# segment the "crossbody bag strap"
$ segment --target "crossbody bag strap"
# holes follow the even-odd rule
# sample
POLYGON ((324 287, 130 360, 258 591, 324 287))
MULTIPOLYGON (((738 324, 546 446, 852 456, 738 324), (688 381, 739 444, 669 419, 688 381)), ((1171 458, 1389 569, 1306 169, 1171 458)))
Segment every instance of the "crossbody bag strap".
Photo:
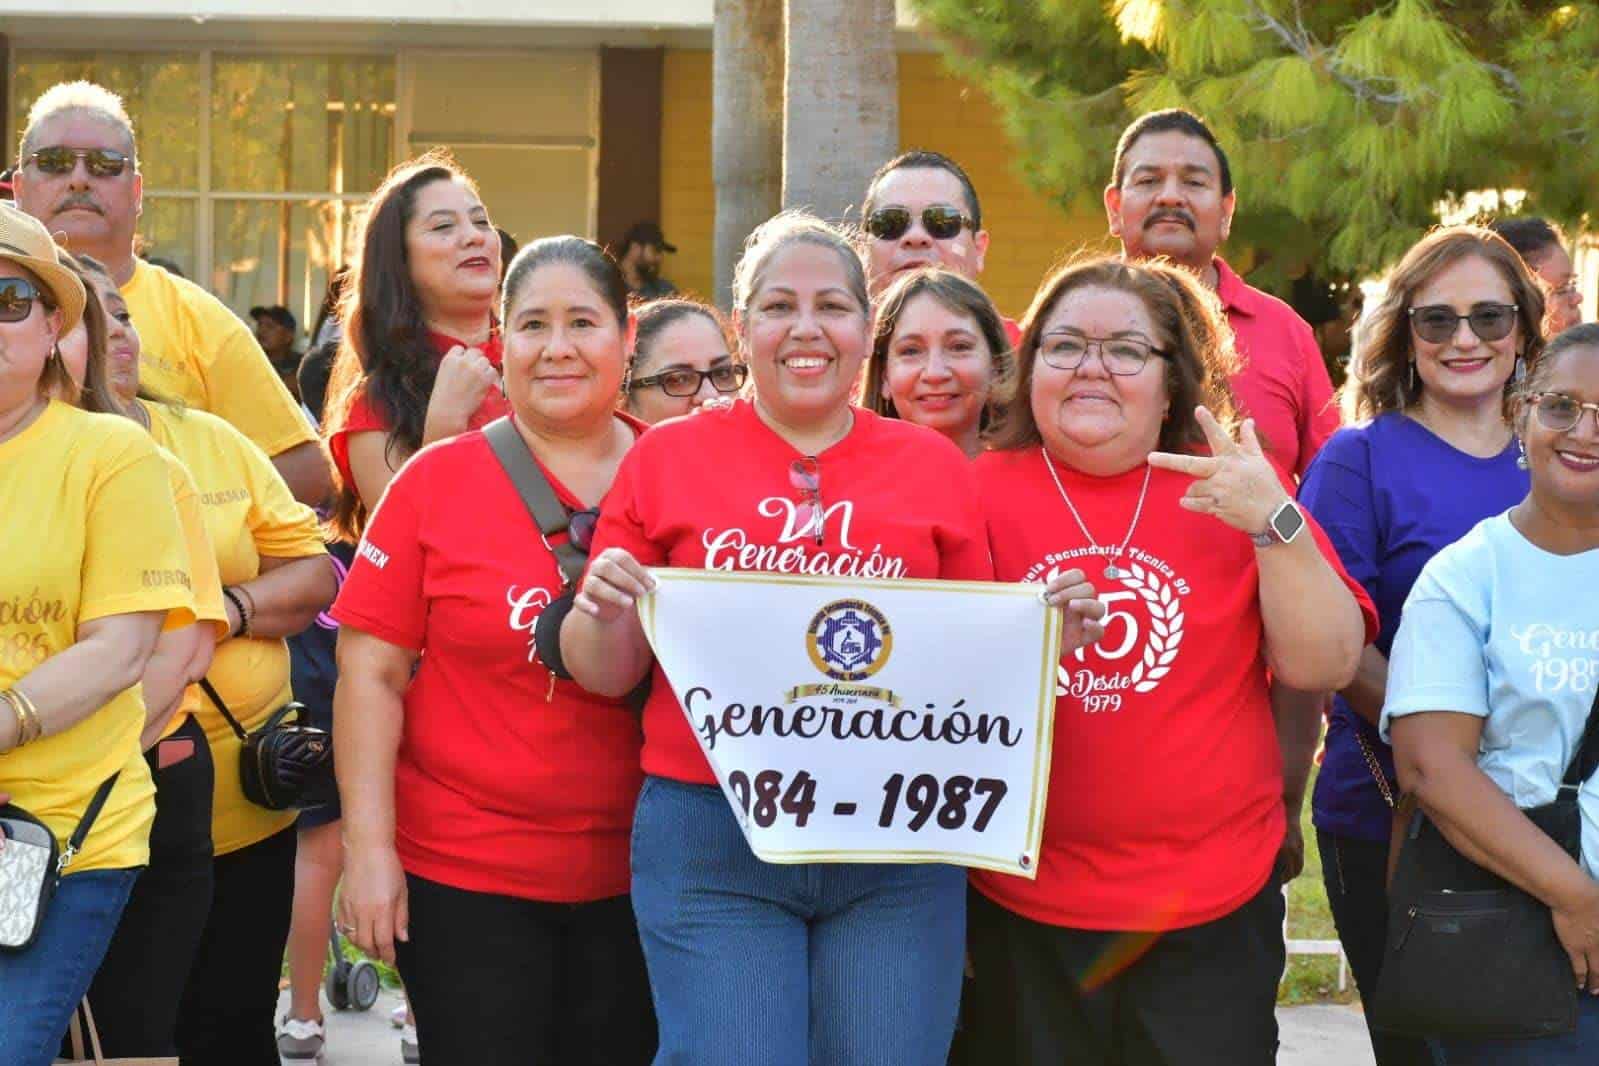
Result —
POLYGON ((57 860, 57 874, 63 873, 83 844, 110 795, 120 774, 119 770, 108 777, 99 787, 89 802, 83 815, 57 860))
POLYGON ((1588 715, 1582 739, 1562 781, 1561 790, 1578 790, 1599 768, 1599 691, 1596 691, 1595 699, 1588 715))
MULTIPOLYGON (((486 425, 483 432, 497 458, 512 482, 529 514, 545 538, 567 533, 570 516, 508 416, 503 416, 486 425)), ((587 556, 568 539, 551 547, 563 577, 568 584, 576 584, 587 565, 587 556)))
POLYGON ((241 741, 246 740, 248 735, 240 723, 233 715, 217 691, 207 678, 202 677, 198 682, 202 690, 216 707, 241 741))

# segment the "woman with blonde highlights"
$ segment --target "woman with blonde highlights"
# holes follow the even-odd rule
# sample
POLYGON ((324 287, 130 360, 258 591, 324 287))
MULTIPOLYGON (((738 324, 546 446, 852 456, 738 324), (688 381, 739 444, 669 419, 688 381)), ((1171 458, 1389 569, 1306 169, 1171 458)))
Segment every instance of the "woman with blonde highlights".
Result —
MULTIPOLYGON (((1381 625, 1375 640, 1363 649, 1355 679, 1335 695, 1313 800, 1314 821, 1327 895, 1343 946, 1363 998, 1375 998, 1388 922, 1385 879, 1395 783, 1392 751, 1377 733, 1388 672, 1388 658, 1406 598, 1428 560, 1488 516, 1501 513, 1526 495, 1528 483, 1505 411, 1518 366, 1536 360, 1542 348, 1543 299, 1540 287, 1513 248, 1487 229, 1459 226, 1435 230, 1410 249, 1387 279, 1387 291, 1362 330, 1342 405, 1355 424, 1334 434, 1307 470, 1299 500, 1326 529, 1345 566, 1376 602, 1381 625)), ((1422 1040, 1370 1030, 1377 1066, 1432 1066, 1432 1053, 1422 1040)))

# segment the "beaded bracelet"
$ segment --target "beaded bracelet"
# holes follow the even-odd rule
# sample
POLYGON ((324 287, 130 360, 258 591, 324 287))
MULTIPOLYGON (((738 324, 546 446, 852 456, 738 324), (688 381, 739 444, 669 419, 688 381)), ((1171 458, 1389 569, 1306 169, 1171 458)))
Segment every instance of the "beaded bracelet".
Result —
POLYGON ((245 607, 244 603, 234 588, 224 586, 222 590, 223 595, 233 606, 239 617, 239 626, 230 633, 230 637, 248 636, 250 631, 250 616, 245 607))

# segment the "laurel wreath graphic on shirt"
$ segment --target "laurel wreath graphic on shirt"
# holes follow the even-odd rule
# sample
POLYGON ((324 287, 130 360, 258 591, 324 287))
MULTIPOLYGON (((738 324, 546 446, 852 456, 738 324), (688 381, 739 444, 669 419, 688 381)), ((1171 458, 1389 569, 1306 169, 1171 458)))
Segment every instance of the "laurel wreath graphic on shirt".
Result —
POLYGON ((1134 666, 1130 677, 1135 693, 1152 692, 1169 672, 1183 638, 1185 619, 1180 600, 1158 574, 1136 563, 1130 563, 1126 575, 1119 580, 1124 586, 1136 592, 1145 603, 1150 615, 1150 634, 1139 663, 1134 666))

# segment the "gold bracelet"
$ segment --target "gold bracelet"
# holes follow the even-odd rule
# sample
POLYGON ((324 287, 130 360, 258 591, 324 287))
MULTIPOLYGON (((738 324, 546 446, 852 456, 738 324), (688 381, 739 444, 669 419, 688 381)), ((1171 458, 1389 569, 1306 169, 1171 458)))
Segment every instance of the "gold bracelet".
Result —
POLYGON ((26 735, 25 743, 39 739, 44 731, 37 707, 29 696, 19 688, 14 687, 8 690, 14 702, 20 706, 29 723, 29 729, 26 735))
POLYGON ((15 744, 9 750, 15 750, 20 748, 28 742, 28 722, 21 703, 13 697, 11 690, 0 690, 0 697, 11 709, 17 724, 17 738, 15 744))

